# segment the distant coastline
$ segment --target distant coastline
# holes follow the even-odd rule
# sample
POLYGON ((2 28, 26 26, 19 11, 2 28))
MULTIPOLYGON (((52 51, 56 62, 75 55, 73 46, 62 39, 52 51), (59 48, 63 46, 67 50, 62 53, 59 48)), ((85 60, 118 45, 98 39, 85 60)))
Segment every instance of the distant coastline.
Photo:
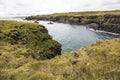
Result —
POLYGON ((26 20, 44 20, 56 22, 63 23, 65 23, 79 25, 85 25, 96 30, 101 30, 109 32, 117 33, 120 34, 120 10, 116 10, 114 11, 95 11, 89 12, 91 11, 87 12, 78 12, 62 13, 58 13, 46 15, 42 15, 30 16, 26 17, 26 20))

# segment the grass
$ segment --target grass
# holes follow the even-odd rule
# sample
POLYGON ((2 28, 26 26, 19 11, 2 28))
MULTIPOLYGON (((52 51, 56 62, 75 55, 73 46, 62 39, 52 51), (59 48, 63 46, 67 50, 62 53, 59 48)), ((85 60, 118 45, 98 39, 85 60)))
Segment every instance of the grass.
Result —
POLYGON ((120 12, 119 10, 115 10, 113 11, 93 11, 79 12, 70 12, 62 13, 58 13, 50 14, 50 16, 86 16, 99 15, 112 14, 116 14, 114 15, 118 14, 119 16, 120 12))
MULTIPOLYGON (((21 54, 25 53, 24 54, 25 56, 29 56, 29 54, 31 55, 32 53, 32 57, 36 59, 49 59, 55 56, 56 55, 60 54, 61 49, 61 45, 57 42, 58 41, 52 40, 52 38, 48 33, 47 29, 44 26, 36 24, 36 23, 19 22, 15 21, 6 21, 2 20, 4 21, 0 21, 0 39, 1 45, 6 42, 8 43, 8 45, 6 44, 5 46, 7 50, 10 46, 14 49, 11 50, 15 50, 14 52, 21 54)), ((2 45, 1 47, 3 47, 2 45)))
POLYGON ((26 58, 25 56, 21 55, 22 56, 4 55, 0 56, 1 62, 0 61, 1 76, 0 74, 1 80, 41 80, 89 80, 108 80, 106 79, 113 80, 118 80, 120 79, 119 75, 120 73, 119 69, 120 71, 120 39, 112 39, 114 40, 100 41, 99 41, 94 44, 93 45, 84 47, 84 48, 73 53, 65 53, 60 56, 56 56, 56 57, 50 60, 39 61, 30 57, 26 58))
MULTIPOLYGON (((61 55, 57 55, 57 56, 49 60, 50 59, 45 60, 41 60, 41 58, 44 59, 44 57, 47 58, 46 55, 52 56, 44 53, 50 53, 51 55, 51 51, 57 50, 56 46, 61 44, 56 44, 59 43, 51 39, 51 37, 48 37, 47 32, 43 26, 42 29, 40 25, 38 28, 38 24, 30 23, 25 23, 25 24, 21 22, 7 21, 9 22, 4 21, 4 25, 8 23, 10 24, 11 23, 24 24, 24 28, 18 30, 11 25, 12 29, 5 28, 3 28, 7 30, 1 30, 0 43, 0 80, 119 80, 120 78, 120 38, 112 39, 113 40, 97 41, 95 43, 89 46, 87 46, 79 50, 72 52, 74 53, 66 52, 61 55), (24 40, 21 40, 21 38, 16 39, 19 40, 13 44, 12 41, 17 41, 10 36, 5 35, 9 33, 15 29, 19 32, 19 31, 23 31, 22 34, 27 36, 24 37, 26 40, 27 38, 27 43, 23 43, 24 40), (42 37, 40 37, 40 43, 36 41, 36 37, 42 35, 42 37), (44 39, 42 42, 41 38, 45 38, 45 42, 44 39), (36 53, 37 51, 41 52, 40 54, 36 53), (38 43, 34 46, 34 42, 38 43), (46 50, 42 50, 43 47, 46 50), (11 38, 9 39, 9 41, 7 37, 11 38), (33 27, 30 25, 34 25, 33 27), (32 32, 35 31, 35 33, 32 32), (42 31, 40 30, 43 29, 42 31), (40 59, 37 58, 39 57, 40 59)), ((14 33, 10 33, 12 34, 16 34, 16 32, 14 33)), ((20 36, 20 37, 24 38, 22 37, 24 36, 20 36)))

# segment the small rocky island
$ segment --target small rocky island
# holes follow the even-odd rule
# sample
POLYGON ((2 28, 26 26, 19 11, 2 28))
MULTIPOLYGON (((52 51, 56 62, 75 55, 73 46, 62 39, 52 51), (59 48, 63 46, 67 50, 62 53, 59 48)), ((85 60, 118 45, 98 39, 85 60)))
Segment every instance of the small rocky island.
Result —
POLYGON ((79 25, 85 25, 96 30, 102 30, 115 33, 119 33, 120 35, 120 10, 117 10, 113 11, 95 11, 89 12, 91 11, 85 12, 76 12, 62 13, 58 13, 46 15, 42 15, 32 16, 26 17, 27 20, 44 20, 57 22, 64 23, 79 25))
MULTIPOLYGON (((36 23, 24 22, 11 21, 1 20, 0 23, 0 80, 119 80, 120 78, 120 38, 112 39, 113 40, 98 41, 91 45, 83 48, 72 53, 68 52, 66 52, 63 54, 61 54, 61 44, 54 40, 52 38, 48 33, 47 29, 43 26, 36 23)), ((116 16, 114 17, 108 16, 109 18, 111 17, 110 23, 111 22, 115 23, 109 25, 118 25, 114 27, 118 29, 113 28, 113 32, 115 32, 119 33, 119 19, 120 16, 116 16)), ((93 18, 87 16, 86 18, 81 18, 84 20, 88 23, 93 20, 97 22, 96 17, 91 17, 93 18)), ((56 16, 56 17, 51 20, 53 20, 62 22, 63 20, 67 22, 69 18, 61 18, 56 16)), ((44 16, 38 18, 32 17, 25 18, 30 20, 33 19, 39 19, 43 18, 42 20, 48 20, 49 18, 45 18, 42 17, 44 16)), ((105 23, 109 22, 108 18, 104 18, 104 16, 102 17, 97 17, 99 21, 103 20, 101 18, 105 19, 105 23)), ((78 16, 76 14, 76 21, 74 20, 75 18, 73 18, 71 23, 73 24, 78 20, 78 16)), ((106 24, 106 31, 110 29, 107 29, 108 25, 106 24)), ((82 24, 86 24, 85 22, 82 24)))

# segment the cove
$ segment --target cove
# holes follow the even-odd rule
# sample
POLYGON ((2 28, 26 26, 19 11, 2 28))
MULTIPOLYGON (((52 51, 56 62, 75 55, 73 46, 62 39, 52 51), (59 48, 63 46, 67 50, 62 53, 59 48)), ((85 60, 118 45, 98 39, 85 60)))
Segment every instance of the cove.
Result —
POLYGON ((95 31, 85 27, 85 26, 72 25, 61 23, 59 23, 53 22, 53 24, 49 24, 48 25, 49 21, 39 21, 39 23, 43 25, 48 29, 49 33, 53 38, 54 39, 61 43, 62 45, 62 52, 67 52, 76 50, 88 45, 90 45, 96 41, 97 40, 104 40, 109 39, 116 38, 120 37, 120 35, 112 34, 113 33, 101 32, 95 31))
MULTIPOLYGON (((112 34, 114 33, 101 32, 95 31, 88 28, 85 27, 87 26, 78 25, 80 26, 76 25, 72 25, 68 24, 60 23, 53 22, 53 24, 49 24, 48 25, 49 21, 38 21, 40 25, 41 24, 44 25, 47 29, 49 33, 53 38, 55 40, 56 40, 62 44, 62 53, 64 52, 68 52, 77 50, 85 46, 87 46, 93 44, 95 41, 100 40, 105 40, 115 38, 119 38, 120 36, 120 35, 112 34)), ((0 18, 0 20, 10 20, 25 21, 25 22, 27 21, 22 19, 24 18, 16 18, 7 17, 3 18, 0 18)))

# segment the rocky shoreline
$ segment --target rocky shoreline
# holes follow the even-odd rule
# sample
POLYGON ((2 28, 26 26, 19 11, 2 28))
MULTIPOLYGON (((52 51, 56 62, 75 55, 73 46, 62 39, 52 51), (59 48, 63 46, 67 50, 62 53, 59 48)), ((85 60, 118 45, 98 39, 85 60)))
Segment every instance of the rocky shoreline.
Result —
POLYGON ((80 25, 85 25, 89 27, 90 28, 92 28, 96 30, 102 30, 106 31, 120 34, 120 12, 119 10, 117 11, 107 11, 99 12, 101 11, 97 12, 81 12, 65 13, 59 13, 47 15, 42 15, 32 16, 26 17, 26 20, 44 20, 56 22, 63 23, 71 24, 80 25))

